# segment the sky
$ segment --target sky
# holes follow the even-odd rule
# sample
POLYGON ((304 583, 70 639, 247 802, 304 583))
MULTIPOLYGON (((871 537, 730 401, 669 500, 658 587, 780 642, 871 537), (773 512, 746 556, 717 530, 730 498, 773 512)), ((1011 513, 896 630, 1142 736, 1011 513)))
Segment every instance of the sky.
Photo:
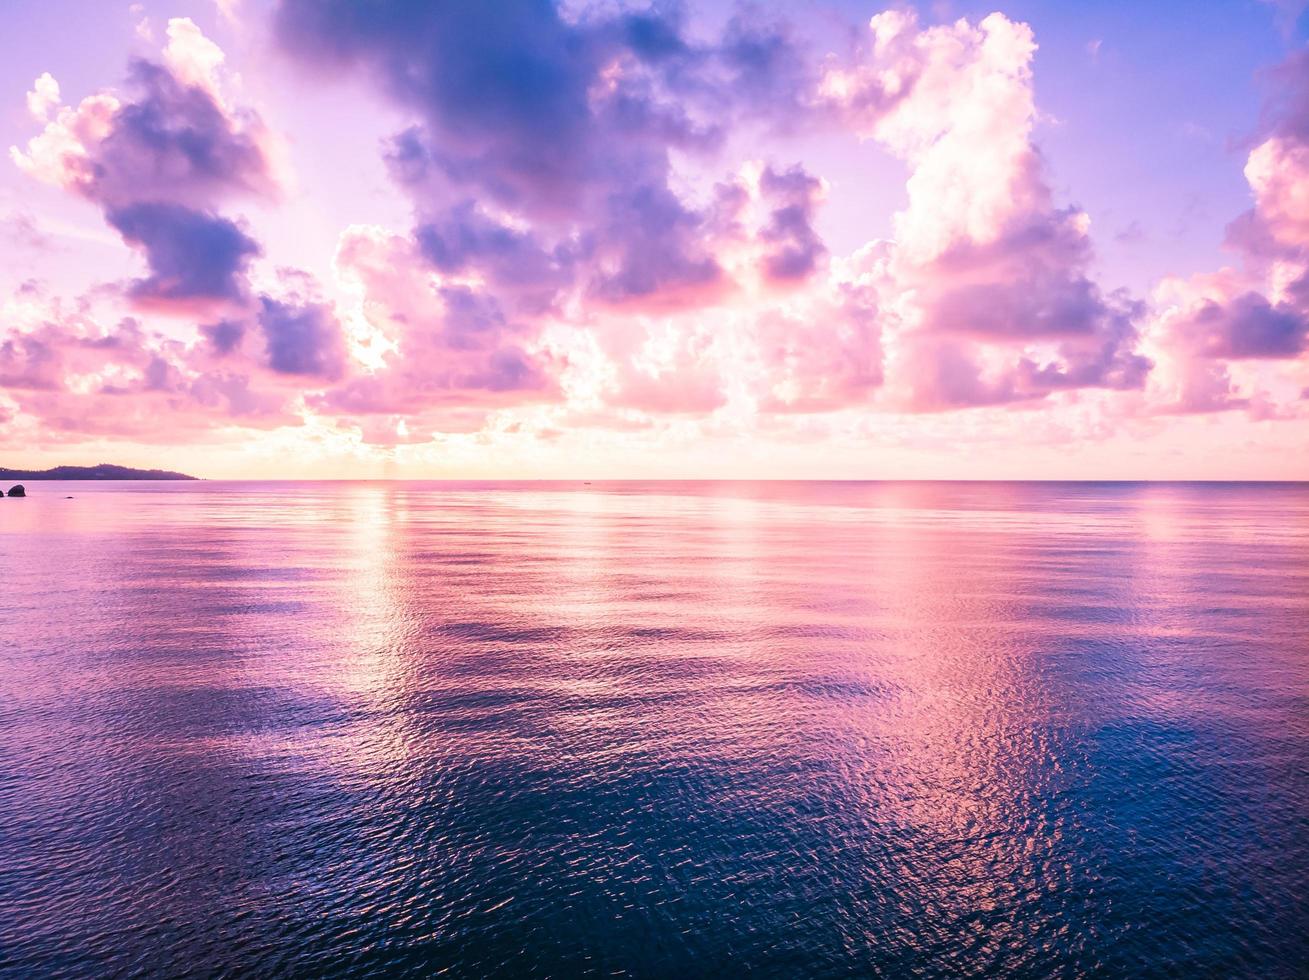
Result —
POLYGON ((184 0, 140 3, 7 0, 0 54, 0 466, 110 462, 234 478, 1309 479, 1309 19, 1301 2, 925 4, 509 1, 492 4, 333 0, 184 0))

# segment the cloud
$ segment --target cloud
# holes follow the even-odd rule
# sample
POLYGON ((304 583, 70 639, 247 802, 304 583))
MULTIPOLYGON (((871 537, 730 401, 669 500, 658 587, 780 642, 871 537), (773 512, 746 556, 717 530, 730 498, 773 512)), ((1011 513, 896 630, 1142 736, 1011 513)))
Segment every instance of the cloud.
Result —
POLYGON ((216 101, 220 101, 218 73, 225 60, 225 55, 221 48, 207 37, 190 18, 173 18, 168 21, 167 32, 168 41, 163 53, 164 61, 175 79, 184 85, 208 91, 216 101))
POLYGON ((345 3, 286 0, 277 14, 278 35, 285 47, 308 61, 335 66, 362 64, 375 74, 395 99, 422 112, 425 121, 421 136, 428 152, 428 163, 462 183, 471 183, 493 194, 503 204, 552 200, 572 202, 586 193, 589 178, 595 176, 597 147, 589 92, 602 67, 603 51, 591 35, 561 20, 552 3, 525 3, 502 8, 475 4, 345 3))
POLYGON ((195 301, 241 300, 244 294, 244 274, 251 259, 260 253, 260 246, 231 220, 174 204, 147 202, 109 210, 105 218, 129 244, 144 250, 151 275, 130 285, 129 294, 133 299, 150 304, 189 304, 195 301))
POLYGON ((229 111, 217 101, 213 92, 176 75, 167 66, 135 58, 129 68, 130 99, 107 91, 86 98, 75 108, 64 106, 24 150, 10 149, 15 162, 30 175, 74 192, 109 209, 147 200, 210 208, 239 195, 272 195, 276 187, 266 148, 264 127, 254 113, 229 111))
POLYGON ((257 320, 265 340, 269 367, 282 374, 334 380, 342 375, 344 364, 344 348, 340 326, 330 308, 324 304, 284 302, 265 296, 260 298, 257 320))
POLYGON ((717 410, 739 369, 722 344, 702 341, 709 324, 720 318, 761 374, 750 383, 760 411, 821 411, 864 402, 887 378, 882 337, 888 328, 900 336, 891 364, 905 369, 888 396, 917 409, 1035 398, 1077 388, 1133 389, 1142 386, 1151 362, 1134 350, 1141 307, 1124 296, 1106 295, 1088 275, 1092 255, 1085 214, 1055 206, 1032 135, 1036 117, 1030 72, 1035 46, 1030 29, 1000 16, 921 30, 911 12, 878 14, 853 61, 815 71, 787 29, 734 17, 715 43, 690 43, 677 12, 591 13, 566 21, 548 4, 527 5, 490 22, 481 8, 286 2, 276 15, 282 45, 310 65, 362 68, 423 121, 395 136, 387 155, 393 175, 415 201, 417 251, 447 281, 462 279, 515 324, 567 309, 593 332, 611 374, 603 387, 614 405, 656 411, 717 410), (792 125, 798 108, 878 141, 910 165, 909 206, 895 217, 896 243, 877 284, 815 279, 831 256, 814 227, 824 184, 802 167, 761 166, 747 182, 726 181, 709 203, 693 203, 677 189, 672 153, 713 153, 721 128, 766 111, 756 97, 770 87, 774 69, 800 86, 775 112, 774 125, 792 125), (798 307, 839 318, 817 330, 769 297, 770 290, 803 287, 815 290, 798 307), (941 393, 940 405, 914 386, 941 393))
POLYGON ((676 8, 599 12, 567 20, 548 2, 492 7, 477 4, 321 3, 283 0, 276 17, 282 47, 306 63, 323 68, 359 67, 378 80, 391 98, 422 120, 394 137, 387 157, 393 174, 414 199, 419 218, 417 233, 427 255, 446 273, 457 259, 476 271, 484 264, 503 287, 505 277, 497 271, 513 254, 526 259, 529 278, 549 273, 553 288, 571 274, 602 303, 677 306, 719 295, 730 286, 711 248, 712 216, 676 188, 671 153, 712 156, 732 118, 762 111, 758 89, 769 81, 768 69, 789 62, 791 48, 777 31, 751 31, 734 19, 719 44, 695 44, 687 39, 676 8), (485 218, 494 209, 532 227, 530 233, 490 228, 485 218), (482 206, 470 210, 470 195, 482 206))
POLYGON ((755 385, 757 404, 760 412, 785 414, 827 412, 868 405, 884 380, 878 313, 874 294, 846 282, 797 309, 791 304, 763 311, 750 327, 762 373, 755 385))
POLYGON ((378 229, 359 226, 342 237, 336 260, 338 275, 359 301, 356 317, 366 328, 375 369, 344 381, 315 401, 321 408, 350 415, 411 415, 417 429, 451 421, 461 429, 497 407, 558 398, 557 367, 540 343, 542 322, 532 316, 519 316, 506 309, 491 291, 433 271, 419 243, 378 229))
POLYGON ((37 120, 44 121, 49 118, 50 111, 61 104, 60 88, 58 83, 49 72, 45 72, 33 83, 33 89, 27 93, 26 102, 29 113, 37 120))
POLYGON ((705 217, 686 206, 671 190, 656 183, 646 183, 624 190, 615 190, 606 201, 605 220, 597 226, 596 265, 590 284, 592 294, 606 303, 621 304, 633 301, 665 306, 704 302, 726 286, 723 271, 705 239, 705 217))
POLYGON ((148 269, 113 296, 142 318, 167 313, 167 335, 139 323, 103 331, 64 314, 0 331, 0 381, 18 394, 17 411, 70 433, 79 425, 132 428, 166 407, 190 426, 318 421, 385 446, 519 425, 545 436, 577 425, 628 431, 815 433, 830 425, 877 425, 869 414, 973 412, 969 422, 1066 408, 1097 417, 1096 430, 1133 415, 1243 410, 1265 419, 1301 410, 1309 303, 1309 126, 1304 55, 1271 73, 1280 90, 1245 168, 1254 206, 1228 230, 1239 268, 1167 283, 1149 305, 1098 281, 1090 216, 1059 194, 1039 147, 1032 29, 1001 14, 925 27, 910 9, 884 11, 855 31, 850 49, 820 57, 796 28, 745 6, 727 18, 700 18, 678 4, 476 4, 279 0, 273 11, 276 44, 295 61, 333 79, 371 81, 402 121, 381 148, 389 177, 411 205, 405 228, 349 227, 339 238, 332 283, 275 267, 235 207, 279 202, 273 135, 255 111, 239 106, 225 53, 185 17, 169 21, 160 57, 131 61, 127 84, 65 107, 53 78, 41 76, 28 102, 43 131, 11 155, 22 169, 93 203, 148 269), (870 140, 906 167, 905 198, 886 239, 838 246, 850 224, 828 210, 864 189, 826 182, 816 165, 836 140, 870 140))
MULTIPOLYGON (((559 398, 563 375, 576 376, 578 362, 547 355, 561 317, 574 328, 574 357, 597 357, 596 376, 581 386, 616 408, 675 413, 712 411, 723 404, 731 359, 708 325, 696 327, 682 316, 730 315, 724 304, 750 302, 742 293, 761 273, 767 286, 798 286, 818 270, 827 252, 812 224, 822 196, 822 183, 801 168, 764 170, 756 185, 767 216, 749 229, 738 226, 736 213, 750 196, 732 181, 707 202, 693 198, 676 172, 675 154, 711 161, 732 126, 748 118, 786 127, 812 99, 815 73, 789 29, 737 14, 715 41, 690 40, 680 9, 592 10, 566 19, 549 3, 487 8, 475 5, 323 4, 284 0, 277 12, 278 37, 287 52, 318 69, 358 68, 377 80, 392 99, 421 120, 393 137, 386 155, 391 174, 415 202, 414 244, 391 240, 390 253, 423 256, 436 276, 422 293, 421 276, 371 275, 369 297, 384 294, 383 308, 431 312, 394 314, 380 328, 398 347, 385 370, 334 396, 355 407, 393 412, 462 391, 475 402, 559 398), (731 272, 723 263, 729 251, 752 256, 731 272), (429 364, 430 379, 411 365, 429 364)), ((867 336, 869 322, 850 335, 867 336)))
POLYGON ((11 151, 21 168, 100 206, 107 224, 144 257, 149 274, 127 284, 121 295, 138 311, 187 318, 221 316, 216 321, 196 326, 189 339, 147 330, 131 317, 109 332, 57 310, 42 325, 12 325, 3 333, 4 373, 25 395, 17 400, 18 417, 40 419, 45 426, 64 433, 141 435, 152 422, 161 433, 240 425, 262 427, 303 424, 303 394, 344 380, 351 366, 343 329, 331 306, 314 297, 311 278, 285 270, 279 274, 282 294, 257 293, 250 283, 251 265, 264 251, 242 222, 218 211, 234 200, 255 197, 275 200, 277 185, 268 151, 270 135, 255 112, 230 105, 223 93, 225 54, 188 19, 170 20, 162 62, 131 60, 126 92, 101 91, 73 107, 62 107, 23 151, 11 151))
POLYGON ((166 443, 229 425, 268 427, 301 424, 302 420, 293 410, 294 393, 266 383, 241 364, 219 369, 209 364, 203 351, 147 328, 130 316, 106 328, 85 313, 68 311, 56 303, 40 310, 34 323, 7 325, 0 333, 0 384, 16 411, 4 426, 38 423, 47 438, 75 440, 93 436, 166 443))
POLYGON ((773 282, 789 282, 806 279, 815 269, 819 261, 826 253, 826 248, 812 225, 817 207, 823 196, 823 183, 799 166, 780 172, 770 167, 765 168, 759 182, 761 194, 774 202, 768 221, 760 236, 771 246, 764 260, 765 276, 773 282))
POLYGON ((1275 243, 1294 250, 1302 249, 1309 238, 1309 144, 1290 134, 1279 134, 1271 137, 1254 148, 1249 155, 1244 172, 1255 198, 1254 218, 1275 243))
POLYGON ((0 388, 25 390, 52 390, 58 388, 62 382, 60 359, 57 351, 52 345, 49 338, 38 334, 19 334, 6 337, 0 347, 0 388))
POLYGON ((244 324, 238 321, 230 320, 222 320, 215 323, 200 326, 200 330, 216 355, 222 357, 231 354, 239 348, 246 334, 246 329, 244 324))
POLYGON ((1309 322, 1302 311, 1290 303, 1270 304, 1266 297, 1256 292, 1246 292, 1226 303, 1204 300, 1187 317, 1179 329, 1191 335, 1203 356, 1228 359, 1296 357, 1305 351, 1309 336, 1309 322))
POLYGON ((268 149, 269 135, 257 114, 225 104, 218 80, 224 53, 189 20, 171 19, 162 64, 137 57, 129 62, 127 95, 106 90, 84 99, 76 108, 64 106, 24 150, 10 149, 14 161, 27 173, 96 203, 126 244, 144 252, 151 275, 128 286, 128 296, 137 303, 188 312, 199 302, 242 301, 248 291, 244 280, 248 265, 262 250, 239 223, 216 213, 218 207, 238 197, 273 197, 278 189, 268 149))
POLYGON ((877 141, 909 164, 908 206, 894 216, 895 245, 885 292, 895 294, 893 377, 903 405, 914 410, 936 410, 1037 399, 1056 391, 1080 388, 1140 388, 1149 372, 1150 360, 1134 352, 1141 306, 1120 295, 1106 296, 1088 274, 1092 255, 1088 217, 1075 207, 1056 207, 1032 133, 1036 119, 1031 63, 1036 47, 1030 28, 994 13, 975 25, 965 21, 922 29, 911 11, 890 11, 876 16, 853 64, 830 64, 820 89, 830 105, 858 134, 877 141))
POLYGON ((32 214, 24 212, 13 212, 0 217, 0 241, 8 242, 25 253, 45 251, 54 247, 51 236, 40 224, 32 214))
POLYGON ((463 201, 416 227, 415 236, 419 251, 441 275, 452 277, 479 276, 496 289, 500 296, 512 296, 513 304, 532 311, 552 306, 560 292, 572 283, 578 256, 576 244, 565 241, 548 247, 530 230, 498 220, 480 209, 471 201, 463 201))
POLYGON ((1162 412, 1199 412, 1246 408, 1256 418, 1297 417, 1304 409, 1295 393, 1309 338, 1309 113, 1304 104, 1309 92, 1309 52, 1301 50, 1267 73, 1275 88, 1265 114, 1267 135, 1249 152, 1244 170, 1255 205, 1228 225, 1227 245, 1242 265, 1188 278, 1169 278, 1160 285, 1150 334, 1164 367, 1156 395, 1162 412))
POLYGON ((245 278, 250 261, 262 250, 239 223, 216 213, 216 207, 238 196, 274 196, 276 184, 266 147, 267 133, 256 113, 227 107, 219 90, 217 73, 225 56, 188 18, 169 21, 164 64, 133 58, 128 73, 130 96, 105 91, 84 99, 76 108, 64 106, 24 150, 11 149, 15 162, 26 172, 96 203, 126 244, 144 253, 151 274, 128 285, 127 296, 137 304, 184 313, 215 302, 242 302, 248 294, 245 278))

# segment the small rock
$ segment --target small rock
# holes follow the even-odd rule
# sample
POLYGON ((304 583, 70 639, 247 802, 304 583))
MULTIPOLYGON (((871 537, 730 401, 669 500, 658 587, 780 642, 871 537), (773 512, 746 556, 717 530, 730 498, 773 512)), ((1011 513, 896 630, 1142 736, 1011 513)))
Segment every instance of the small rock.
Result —
POLYGON ((19 484, 12 487, 8 492, 8 496, 13 497, 26 497, 24 485, 19 484))

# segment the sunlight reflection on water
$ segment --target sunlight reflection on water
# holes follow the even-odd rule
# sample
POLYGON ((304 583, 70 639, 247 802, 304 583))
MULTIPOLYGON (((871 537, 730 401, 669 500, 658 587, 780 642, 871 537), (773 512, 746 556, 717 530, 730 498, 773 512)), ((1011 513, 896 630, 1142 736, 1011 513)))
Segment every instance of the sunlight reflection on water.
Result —
POLYGON ((1051 484, 37 484, 27 501, 0 502, 6 574, 0 619, 8 650, 0 664, 0 972, 158 971, 377 975, 382 973, 711 975, 750 968, 774 975, 1305 974, 1309 853, 1309 486, 1051 484))

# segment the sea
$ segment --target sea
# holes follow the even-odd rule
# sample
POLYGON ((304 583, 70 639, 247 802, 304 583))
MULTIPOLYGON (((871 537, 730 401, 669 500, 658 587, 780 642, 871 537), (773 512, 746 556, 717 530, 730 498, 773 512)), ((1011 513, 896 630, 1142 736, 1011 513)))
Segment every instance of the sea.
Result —
POLYGON ((1180 483, 454 482, 28 482, 26 499, 0 499, 0 976, 9 977, 1264 977, 1309 977, 1309 485, 1180 483))

